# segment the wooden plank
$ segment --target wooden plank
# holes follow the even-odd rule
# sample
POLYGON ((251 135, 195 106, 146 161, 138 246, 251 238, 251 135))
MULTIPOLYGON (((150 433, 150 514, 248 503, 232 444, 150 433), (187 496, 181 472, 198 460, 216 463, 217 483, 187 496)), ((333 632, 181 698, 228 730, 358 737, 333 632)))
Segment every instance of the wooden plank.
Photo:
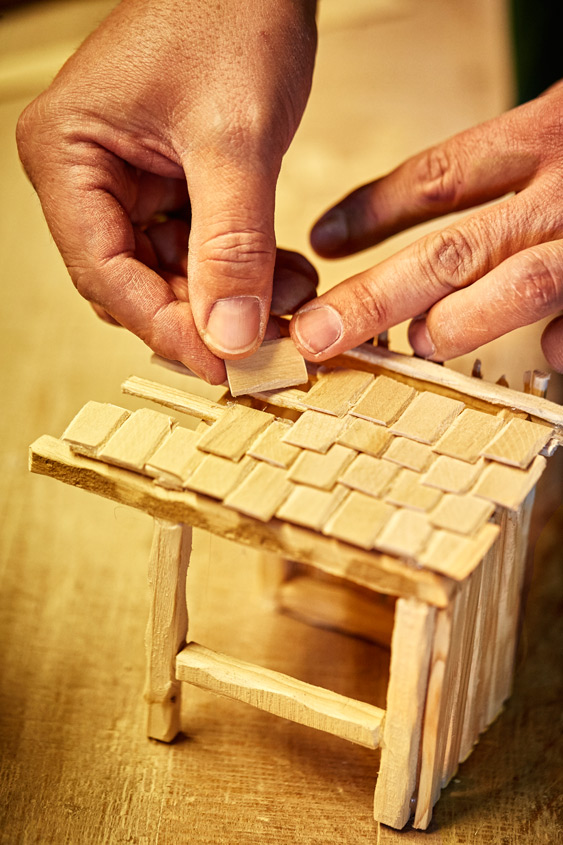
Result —
POLYGON ((201 455, 197 449, 198 434, 194 431, 177 425, 170 434, 157 449, 145 465, 145 472, 156 479, 158 483, 166 486, 181 487, 198 463, 201 455))
POLYGON ((95 460, 73 454, 69 446, 58 439, 45 435, 30 446, 30 470, 140 510, 153 516, 175 522, 184 522, 242 544, 274 552, 292 560, 314 565, 318 569, 390 595, 415 596, 431 605, 444 606, 453 592, 454 583, 448 579, 426 570, 416 569, 391 556, 369 552, 303 528, 274 520, 264 523, 229 509, 212 499, 186 491, 169 490, 154 484, 152 480, 135 473, 95 460))
POLYGON ((411 812, 411 801, 416 789, 417 765, 432 643, 435 615, 435 610, 415 600, 398 599, 391 649, 390 675, 383 733, 380 769, 375 790, 374 815, 378 822, 401 829, 409 819, 411 812))
POLYGON ((293 489, 292 483, 288 480, 286 472, 280 468, 272 466, 263 462, 257 462, 252 471, 225 499, 225 505, 247 515, 264 522, 271 519, 280 505, 287 497, 293 489))
POLYGON ((372 705, 357 701, 277 672, 213 651, 196 643, 190 643, 178 656, 176 662, 178 678, 201 688, 248 704, 294 722, 320 730, 369 748, 378 748, 380 741, 380 733, 385 711, 372 705))
POLYGON ((224 410, 223 406, 204 397, 189 393, 185 391, 142 378, 134 376, 129 378, 120 386, 123 393, 138 397, 190 415, 199 419, 214 422, 222 416, 224 410))
POLYGON ((427 543, 432 533, 432 528, 426 515, 416 511, 404 510, 397 510, 375 540, 374 547, 382 551, 408 558, 416 558, 427 543))
POLYGON ((487 523, 473 536, 465 536, 444 530, 434 530, 425 549, 417 558, 418 562, 436 572, 440 572, 458 581, 462 581, 474 571, 496 541, 500 533, 497 525, 487 523))
POLYGON ((346 488, 338 484, 335 489, 330 491, 317 489, 300 485, 294 485, 289 495, 277 510, 276 515, 279 519, 283 519, 298 525, 320 531, 332 513, 344 499, 348 492, 346 488))
POLYGON ((417 395, 391 428, 392 432, 428 444, 434 444, 462 411, 464 407, 464 403, 435 393, 425 392, 417 395))
POLYGON ((468 495, 445 494, 429 516, 430 522, 436 527, 467 535, 477 532, 491 516, 495 509, 494 504, 486 500, 468 495))
POLYGON ((192 530, 190 526, 155 520, 153 539, 149 563, 150 607, 145 639, 147 666, 145 697, 147 704, 147 732, 149 737, 167 742, 171 742, 180 730, 181 686, 176 678, 175 663, 177 652, 184 644, 187 636, 186 577, 191 552, 192 530))
POLYGON ((396 421, 416 395, 417 391, 413 388, 384 375, 380 375, 376 378, 374 383, 349 412, 353 415, 387 426, 396 421))
POLYGON ((122 423, 129 417, 130 412, 115 405, 89 401, 78 413, 65 430, 62 436, 62 440, 69 443, 75 452, 94 458, 98 452, 122 423))
POLYGON ((168 434, 172 431, 175 421, 167 415, 143 407, 129 416, 110 438, 100 450, 97 457, 101 460, 139 472, 144 472, 145 465, 168 434))
POLYGON ((334 444, 346 425, 346 420, 315 411, 308 410, 293 424, 283 439, 285 443, 318 452, 325 453, 334 444))
POLYGON ((330 491, 334 486, 342 473, 355 457, 357 453, 353 450, 335 443, 325 454, 303 450, 288 472, 288 477, 295 482, 330 491))
POLYGON ((525 469, 549 441, 553 433, 553 427, 520 419, 512 419, 493 439, 481 452, 483 456, 508 465, 525 469))
POLYGON ((380 460, 368 455, 360 454, 350 465, 340 479, 341 483, 351 488, 375 497, 383 496, 393 480, 398 474, 400 470, 398 466, 386 461, 380 460))
POLYGON ((468 492, 486 466, 482 458, 474 464, 443 455, 439 455, 421 479, 422 484, 440 489, 445 492, 461 494, 468 492))
POLYGON ((440 491, 423 485, 419 474, 411 470, 402 468, 393 480, 385 498, 389 503, 402 507, 426 512, 436 507, 443 495, 440 491))
POLYGON ((237 462, 208 453, 188 477, 184 484, 185 488, 220 500, 224 499, 229 493, 236 488, 258 463, 255 459, 246 456, 237 462))
POLYGON ((502 427, 504 423, 502 416, 490 414, 466 407, 433 447, 436 452, 471 463, 478 461, 482 450, 502 427))
POLYGON ((536 485, 546 466, 546 458, 538 455, 534 460, 530 468, 525 470, 507 466, 495 462, 490 464, 485 469, 472 490, 472 494, 489 500, 501 506, 515 511, 524 500, 528 494, 536 485))
POLYGON ((274 420, 258 437, 257 439, 248 450, 247 454, 252 457, 264 461, 273 465, 287 469, 301 453, 300 449, 284 442, 283 438, 292 424, 279 420, 274 420))
POLYGON ((323 533, 362 547, 366 549, 373 549, 376 537, 395 512, 395 508, 375 498, 353 490, 329 519, 323 529, 323 533))
POLYGON ((417 472, 422 472, 427 469, 435 458, 435 455, 430 446, 418 442, 410 439, 398 436, 393 438, 384 454, 384 458, 401 466, 417 472))
POLYGON ((360 370, 348 369, 336 369, 323 373, 319 370, 318 379, 306 395, 303 401, 309 409, 319 411, 340 417, 344 416, 351 408, 374 380, 373 375, 360 370))
POLYGON ((238 404, 225 407, 222 415, 201 438, 198 443, 198 448, 203 451, 236 461, 240 459, 262 431, 273 421, 273 415, 238 404))
POLYGON ((337 438, 337 442, 348 447, 378 458, 393 438, 386 427, 361 418, 352 418, 348 423, 342 432, 337 438))
POLYGON ((268 341, 264 341, 257 351, 248 357, 235 360, 226 360, 225 362, 230 392, 235 397, 241 395, 290 387, 307 383, 308 377, 305 361, 289 336, 268 341))

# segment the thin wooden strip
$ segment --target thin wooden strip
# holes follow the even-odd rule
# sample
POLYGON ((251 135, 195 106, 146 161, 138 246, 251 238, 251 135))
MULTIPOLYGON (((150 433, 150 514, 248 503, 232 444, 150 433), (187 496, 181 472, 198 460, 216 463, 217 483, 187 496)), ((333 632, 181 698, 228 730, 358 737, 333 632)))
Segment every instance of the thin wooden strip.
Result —
POLYGON ((325 373, 319 372, 317 381, 306 395, 303 401, 309 409, 319 411, 340 417, 344 416, 366 390, 374 378, 372 374, 357 370, 349 369, 335 369, 325 373))
POLYGON ((372 549, 377 536, 395 512, 395 508, 375 498, 353 490, 329 519, 322 532, 366 549, 372 549))
POLYGON ((430 446, 421 443, 407 438, 399 436, 392 438, 389 446, 383 456, 387 460, 391 461, 411 470, 418 472, 422 472, 427 469, 435 458, 435 456, 430 446))
POLYGON ((466 408, 461 413, 433 447, 434 452, 471 463, 478 461, 483 448, 487 445, 503 426, 505 420, 499 415, 488 414, 478 410, 466 408))
POLYGON ((382 551, 408 558, 416 558, 421 552, 432 534, 432 528, 425 514, 408 510, 397 510, 376 539, 374 545, 378 549, 382 551))
POLYGON ((305 361, 289 336, 268 341, 264 341, 257 351, 248 357, 236 360, 226 360, 225 362, 230 392, 234 396, 279 389, 307 383, 308 377, 305 361))
POLYGON ((221 500, 225 498, 232 490, 239 485, 258 463, 255 459, 246 456, 237 462, 214 455, 208 454, 188 477, 184 484, 184 488, 221 500))
POLYGON ((508 465, 525 469, 544 447, 550 439, 553 433, 553 427, 520 419, 512 419, 492 440, 480 453, 485 457, 508 465))
POLYGON ((157 449, 145 466, 145 472, 156 479, 158 483, 173 486, 181 487, 197 464, 198 460, 197 442, 199 435, 194 431, 177 425, 170 434, 157 449))
POLYGON ((222 415, 199 440, 198 448, 203 451, 236 461, 242 457, 258 436, 274 420, 273 415, 238 404, 229 406, 224 410, 222 415))
POLYGON ((325 454, 303 450, 288 472, 288 477, 294 482, 326 490, 331 490, 341 474, 356 456, 357 452, 335 443, 325 454))
POLYGON ((421 475, 409 469, 401 469, 393 481, 385 497, 386 501, 393 505, 426 512, 436 507, 443 495, 440 491, 421 484, 421 475))
POLYGON ((474 570, 496 541, 500 532, 498 526, 487 522, 474 536, 465 536, 444 530, 435 530, 432 534, 425 549, 418 557, 418 562, 424 566, 436 572, 440 572, 458 581, 462 581, 474 570))
POLYGON ((143 472, 146 464, 168 434, 172 431, 175 421, 167 415, 146 408, 142 408, 131 415, 116 431, 99 451, 97 457, 101 460, 139 472, 143 472))
POLYGON ((97 453, 104 445, 123 422, 129 417, 130 412, 115 405, 89 401, 78 413, 64 431, 62 438, 65 442, 69 443, 74 451, 90 457, 95 457, 97 453))
POLYGON ((370 748, 377 748, 380 743, 380 734, 385 712, 379 708, 304 682, 283 674, 213 651, 195 643, 190 643, 178 656, 176 661, 177 675, 180 680, 245 703, 295 722, 329 733, 370 748))
POLYGON ((360 418, 352 418, 338 437, 337 442, 348 447, 375 457, 379 457, 391 440, 392 436, 386 427, 370 421, 360 418))
POLYGON ((340 482, 344 485, 375 497, 383 496, 393 480, 398 475, 400 468, 392 463, 380 460, 368 455, 360 454, 350 465, 341 477, 340 482))
POLYGON ((417 394, 415 389, 382 374, 376 378, 374 383, 349 412, 354 416, 360 417, 387 426, 394 422, 403 412, 417 394))
POLYGON ((280 420, 274 420, 257 439, 248 450, 248 455, 257 459, 265 461, 273 465, 287 469, 301 453, 300 449, 284 442, 283 437, 288 431, 291 424, 280 420))
POLYGON ((279 519, 286 520, 295 524, 315 530, 320 531, 330 516, 347 495, 347 489, 339 485, 332 491, 315 489, 301 485, 294 485, 289 495, 277 510, 276 515, 279 519))
POLYGON ((432 650, 432 636, 434 628, 435 610, 414 600, 399 599, 396 608, 396 616, 391 648, 390 676, 383 734, 380 769, 375 790, 374 815, 378 822, 401 829, 409 819, 411 812, 411 803, 416 787, 418 758, 423 714, 427 691, 429 663, 432 650))
POLYGON ((346 420, 315 411, 308 410, 293 424, 283 438, 285 443, 318 452, 325 453, 336 441, 346 424, 346 420))
POLYGON ((500 598, 500 587, 502 575, 503 559, 503 538, 507 515, 507 511, 500 511, 495 517, 499 524, 501 541, 494 546, 494 557, 491 572, 488 609, 484 635, 485 646, 480 675, 481 699, 478 730, 481 734, 499 713, 490 706, 494 698, 494 666, 496 658, 496 651, 498 620, 498 609, 500 598))
POLYGON ((491 516, 495 509, 495 505, 487 500, 468 495, 445 494, 429 516, 430 521, 436 527, 467 535, 476 533, 491 516))
POLYGON ((464 403, 432 392, 424 392, 418 394, 391 428, 393 432, 429 445, 434 444, 464 408, 464 403))
POLYGON ((282 389, 271 391, 257 391, 249 394, 254 398, 265 403, 278 408, 300 412, 305 412, 307 408, 303 401, 303 397, 306 395, 303 391, 295 389, 282 389))
POLYGON ((225 499, 225 505, 247 515, 264 522, 270 520, 274 515, 277 509, 288 496, 293 489, 293 485, 288 479, 285 471, 281 469, 262 462, 258 462, 253 470, 225 499))
POLYGON ((389 595, 417 596, 420 600, 436 606, 445 606, 454 589, 454 582, 427 570, 413 568, 394 557, 365 551, 301 527, 274 520, 263 523, 227 508, 213 499, 185 491, 178 492, 155 485, 152 480, 135 473, 95 460, 73 454, 69 446, 58 439, 45 435, 30 446, 30 470, 141 510, 153 516, 175 522, 184 522, 245 545, 271 551, 291 560, 309 563, 326 572, 389 595))
POLYGON ((461 494, 467 492, 474 484, 485 467, 485 461, 481 459, 473 464, 440 454, 435 460, 421 479, 422 484, 439 489, 445 492, 461 494))
POLYGON ((161 405, 183 412, 200 419, 213 422, 219 419, 225 411, 225 407, 205 398, 165 385, 138 377, 134 376, 127 379, 121 386, 122 392, 140 398, 152 401, 161 405))
POLYGON ((516 510, 535 486, 542 474, 546 466, 546 458, 538 455, 534 460, 530 468, 526 470, 507 466, 494 462, 488 465, 471 491, 472 495, 482 497, 511 510, 516 510))

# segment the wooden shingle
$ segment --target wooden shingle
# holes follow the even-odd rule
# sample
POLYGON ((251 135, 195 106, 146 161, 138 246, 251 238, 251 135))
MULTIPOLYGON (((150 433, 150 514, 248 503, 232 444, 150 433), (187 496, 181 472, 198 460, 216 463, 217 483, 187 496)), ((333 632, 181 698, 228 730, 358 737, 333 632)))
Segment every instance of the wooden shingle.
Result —
POLYGON ((351 488, 375 497, 383 496, 393 480, 398 474, 400 470, 399 466, 361 453, 353 461, 340 478, 341 483, 351 488))
POLYGON ((329 519, 324 528, 323 533, 352 544, 367 549, 373 548, 377 536, 395 512, 395 508, 380 500, 353 490, 337 509, 329 519))
POLYGON ((398 418, 418 392, 411 387, 386 376, 381 375, 376 378, 374 383, 351 410, 350 414, 388 426, 398 418))
POLYGON ((320 531, 330 516, 349 492, 339 484, 331 491, 316 489, 300 485, 294 485, 289 495, 277 510, 276 517, 314 530, 320 531))
POLYGON ((372 374, 357 370, 345 369, 335 369, 320 375, 317 381, 305 396, 303 402, 308 408, 340 417, 347 413, 368 387, 374 378, 372 374))
POLYGON ((393 437, 383 456, 385 459, 417 472, 421 472, 428 468, 435 456, 430 446, 411 439, 398 436, 399 437, 393 437))
POLYGON ((248 357, 236 360, 226 360, 225 362, 230 392, 234 397, 261 391, 265 391, 305 384, 308 379, 307 369, 304 359, 295 346, 291 338, 285 337, 269 341, 264 341, 257 351, 248 357))
POLYGON ((238 404, 226 407, 222 415, 201 438, 198 443, 198 448, 206 452, 237 461, 242 457, 257 437, 274 420, 273 415, 238 404))
POLYGON ((91 457, 95 457, 99 451, 123 422, 129 417, 130 412, 115 405, 90 401, 79 411, 68 426, 62 436, 62 440, 70 444, 73 451, 91 457))
POLYGON ((347 420, 316 411, 306 411, 290 428, 283 438, 283 442, 306 449, 324 453, 334 444, 345 426, 347 420))
POLYGON ((466 493, 476 481, 485 466, 483 458, 474 464, 444 455, 439 455, 421 479, 422 484, 435 487, 446 492, 459 494, 466 493))
POLYGON ((156 450, 145 466, 145 471, 156 479, 158 483, 167 486, 181 486, 197 463, 199 455, 197 448, 198 434, 194 431, 177 425, 171 433, 156 450))
POLYGON ((264 522, 269 521, 293 488, 292 483, 288 480, 285 470, 260 461, 259 460, 251 472, 224 500, 225 505, 264 522))
POLYGON ((430 392, 424 392, 415 397, 403 413, 390 429, 395 433, 428 444, 434 444, 464 408, 464 402, 430 392))
POLYGON ((199 465, 191 474, 184 484, 184 488, 218 499, 224 499, 251 471, 259 463, 247 455, 237 462, 210 454, 204 456, 199 465))
POLYGON ((357 453, 352 450, 338 444, 333 444, 325 454, 304 450, 292 466, 288 473, 288 477, 294 482, 322 489, 329 490, 333 488, 339 477, 354 458, 357 453))
POLYGON ((393 481, 385 496, 386 501, 397 506, 422 511, 428 511, 435 507, 442 497, 441 492, 421 484, 421 476, 412 470, 402 469, 393 481))
POLYGON ((371 455, 378 458, 391 441, 392 436, 386 427, 366 420, 361 418, 349 418, 348 423, 337 439, 338 443, 364 453, 371 455))
POLYGON ((248 455, 279 467, 288 468, 302 451, 298 447, 288 444, 283 441, 283 437, 288 431, 292 424, 279 420, 275 420, 264 431, 251 446, 248 450, 248 455))
POLYGON ((529 469, 525 470, 493 462, 486 467, 472 490, 472 494, 489 500, 511 510, 517 509, 540 478, 546 466, 546 459, 542 456, 538 455, 532 463, 529 469))
POLYGON ((431 523, 436 527, 463 534, 472 534, 478 531, 496 509, 493 503, 484 499, 473 496, 463 495, 446 494, 429 516, 431 523))
POLYGON ((517 418, 511 420, 482 451, 483 456, 508 465, 525 469, 546 444, 553 434, 553 430, 551 426, 536 423, 517 418))
POLYGON ((432 528, 426 515, 413 510, 397 510, 383 529, 377 538, 374 545, 379 550, 404 557, 415 558, 422 552, 432 533, 432 528))
POLYGON ((466 407, 433 447, 436 452, 474 464, 479 459, 482 450, 492 439, 504 424, 503 418, 499 415, 493 415, 466 407))
POLYGON ((98 453, 99 458, 110 463, 142 473, 146 464, 164 439, 171 431, 175 423, 173 419, 162 413, 145 408, 141 409, 133 413, 115 432, 98 453))

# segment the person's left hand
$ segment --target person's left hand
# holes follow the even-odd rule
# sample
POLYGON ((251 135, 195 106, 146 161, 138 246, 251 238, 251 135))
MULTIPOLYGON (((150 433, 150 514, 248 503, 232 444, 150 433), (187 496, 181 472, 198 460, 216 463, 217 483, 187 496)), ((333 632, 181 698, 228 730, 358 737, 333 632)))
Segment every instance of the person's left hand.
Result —
MULTIPOLYGON (((515 193, 495 205, 484 207, 452 225, 423 238, 382 263, 343 282, 330 291, 302 307, 291 323, 291 333, 298 347, 308 360, 320 361, 351 348, 402 321, 423 314, 410 325, 409 338, 416 354, 439 362, 462 355, 503 334, 557 313, 563 308, 563 82, 558 83, 539 98, 417 155, 383 178, 358 188, 325 214, 312 229, 311 242, 318 254, 331 259, 358 252, 418 223, 515 193)), ((563 372, 563 317, 557 317, 546 327, 542 339, 543 352, 553 369, 563 372)))

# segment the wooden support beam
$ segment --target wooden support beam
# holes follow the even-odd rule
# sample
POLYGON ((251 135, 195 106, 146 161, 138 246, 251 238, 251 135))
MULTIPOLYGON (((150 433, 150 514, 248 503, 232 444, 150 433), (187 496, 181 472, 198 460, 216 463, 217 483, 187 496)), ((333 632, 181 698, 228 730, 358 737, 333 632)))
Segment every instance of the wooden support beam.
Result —
POLYGON ((382 709, 304 682, 291 677, 211 650, 195 643, 191 643, 179 653, 176 662, 177 678, 211 692, 250 704, 257 708, 307 726, 327 732, 368 748, 378 748, 380 741, 380 732, 385 713, 382 709))

